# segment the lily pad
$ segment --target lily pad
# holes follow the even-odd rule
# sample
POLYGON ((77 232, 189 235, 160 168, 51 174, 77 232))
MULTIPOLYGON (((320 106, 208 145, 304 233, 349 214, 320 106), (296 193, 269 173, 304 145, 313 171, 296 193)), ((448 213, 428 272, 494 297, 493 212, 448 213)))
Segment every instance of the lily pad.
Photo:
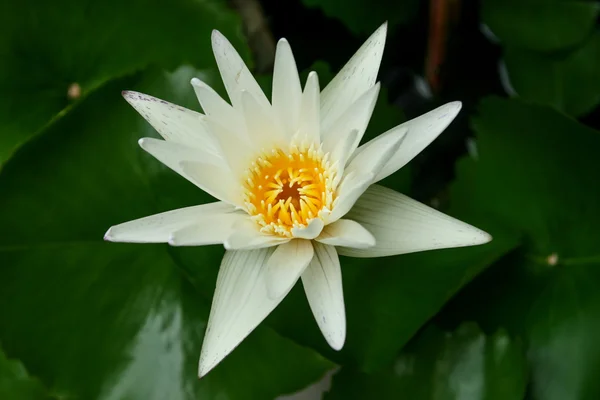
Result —
POLYGON ((344 369, 334 377, 331 392, 326 396, 326 400, 360 398, 395 399, 409 394, 410 398, 416 400, 489 400, 524 399, 527 380, 527 366, 525 354, 520 343, 511 339, 505 332, 499 331, 488 337, 473 324, 465 324, 449 335, 431 326, 418 336, 400 355, 391 368, 371 375, 344 369))
POLYGON ((600 102, 600 32, 597 32, 579 48, 566 54, 554 55, 547 55, 511 47, 505 48, 505 61, 510 82, 516 92, 523 99, 551 106, 559 110, 574 116, 580 116, 593 110, 600 102))
POLYGON ((459 165, 459 178, 452 194, 458 214, 471 216, 492 232, 499 226, 508 226, 521 232, 524 238, 522 247, 480 276, 447 308, 446 313, 459 320, 476 319, 487 331, 506 326, 510 333, 523 337, 526 344, 531 373, 531 398, 540 400, 591 399, 600 397, 600 346, 596 340, 600 335, 600 323, 597 317, 600 310, 600 255, 598 251, 597 222, 600 218, 600 194, 597 183, 598 164, 596 151, 600 146, 600 132, 591 129, 549 108, 516 101, 492 98, 482 102, 479 116, 472 120, 478 139, 479 161, 465 160, 459 165))
POLYGON ((600 6, 595 2, 563 0, 483 0, 482 5, 482 20, 500 40, 503 44, 541 52, 551 52, 575 46, 580 43, 591 33, 600 10, 600 6))
POLYGON ((153 64, 173 69, 185 61, 201 69, 214 65, 210 45, 210 33, 212 29, 222 30, 239 48, 246 49, 241 40, 239 19, 221 1, 176 0, 169 2, 168 7, 160 0, 107 1, 69 0, 42 2, 31 0, 6 0, 0 6, 0 90, 3 94, 0 106, 0 169, 17 148, 39 132, 47 125, 70 110, 72 105, 111 79, 124 76, 153 64))
POLYGON ((46 390, 40 382, 30 376, 20 361, 8 359, 0 348, 0 398, 18 400, 49 400, 50 398, 46 390))

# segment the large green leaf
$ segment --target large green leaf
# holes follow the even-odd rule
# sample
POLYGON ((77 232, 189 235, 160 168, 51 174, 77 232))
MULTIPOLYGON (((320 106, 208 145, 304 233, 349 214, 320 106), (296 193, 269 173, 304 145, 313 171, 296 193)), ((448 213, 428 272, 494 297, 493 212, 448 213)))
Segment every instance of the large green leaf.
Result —
POLYGON ((600 219, 600 191, 597 178, 598 165, 597 150, 600 146, 600 134, 551 109, 515 101, 488 99, 483 102, 479 116, 472 121, 478 136, 479 161, 465 160, 459 166, 459 178, 453 196, 458 212, 479 220, 483 227, 493 231, 502 224, 522 231, 525 239, 522 249, 503 260, 478 279, 454 301, 448 312, 460 320, 473 317, 490 330, 504 325, 513 333, 523 336, 527 344, 532 378, 531 386, 532 398, 542 400, 595 399, 600 397, 600 345, 597 339, 600 335, 600 259, 597 224, 600 219))
POLYGON ((22 363, 17 360, 9 360, 0 347, 0 398, 4 399, 21 400, 49 400, 50 398, 46 390, 40 382, 34 378, 30 377, 22 363))
POLYGON ((69 86, 78 83, 82 98, 112 78, 129 74, 150 64, 155 64, 172 68, 186 61, 200 68, 214 65, 210 49, 210 33, 213 28, 222 30, 238 47, 245 49, 240 39, 238 20, 220 0, 176 0, 168 2, 160 0, 105 1, 65 0, 46 2, 31 0, 6 0, 0 4, 0 90, 3 94, 0 104, 0 168, 17 148, 38 132, 54 118, 65 113, 75 100, 68 97, 69 86))
MULTIPOLYGON (((173 74, 147 74, 143 80, 114 82, 92 94, 43 134, 20 149, 0 174, 0 222, 4 228, 0 238, 0 338, 8 355, 19 359, 56 394, 68 398, 95 399, 166 399, 226 398, 237 399, 272 398, 279 394, 296 391, 318 378, 333 365, 314 352, 291 342, 265 327, 260 327, 219 366, 205 378, 198 381, 196 371, 200 346, 211 299, 199 295, 171 255, 172 249, 165 245, 128 245, 103 242, 102 236, 110 225, 175 207, 205 202, 209 197, 142 152, 136 145, 137 139, 153 130, 119 95, 122 88, 139 89, 187 106, 194 93, 187 84, 194 71, 186 67, 173 74), (179 95, 184 83, 187 87, 184 96, 179 95)), ((197 249, 204 259, 199 267, 218 268, 222 251, 214 246, 197 249)))
POLYGON ((590 33, 595 23, 600 7, 594 2, 563 0, 482 0, 482 20, 504 44, 544 52, 554 51, 573 46, 583 41, 590 33))
POLYGON ((309 7, 320 7, 327 16, 341 20, 354 34, 369 34, 376 30, 380 25, 386 21, 392 26, 403 24, 410 22, 416 17, 420 2, 419 0, 402 0, 391 2, 383 0, 303 0, 304 4, 309 7))
POLYGON ((526 50, 508 47, 505 52, 506 65, 511 84, 521 98, 552 106, 559 110, 575 116, 584 114, 592 110, 600 101, 600 32, 596 32, 584 45, 572 52, 559 55, 546 55, 526 50))
POLYGON ((524 398, 527 380, 527 363, 520 343, 514 341, 504 332, 500 331, 491 336, 486 336, 473 324, 465 324, 449 335, 434 328, 429 328, 419 335, 402 353, 396 361, 393 368, 371 375, 344 369, 334 377, 332 390, 325 399, 329 400, 355 398, 395 399, 406 397, 412 400, 519 400, 524 398))

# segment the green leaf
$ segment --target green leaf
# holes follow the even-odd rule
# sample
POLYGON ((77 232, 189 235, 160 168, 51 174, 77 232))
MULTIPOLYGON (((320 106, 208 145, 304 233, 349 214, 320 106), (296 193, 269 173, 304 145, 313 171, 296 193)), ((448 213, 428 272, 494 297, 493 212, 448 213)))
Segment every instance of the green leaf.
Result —
POLYGON ((8 359, 0 347, 0 398, 4 399, 21 400, 49 400, 50 398, 42 384, 34 378, 30 377, 22 363, 16 360, 12 360, 8 359))
POLYGON ((593 110, 600 101, 600 32, 597 32, 581 47, 565 55, 555 56, 546 55, 516 48, 508 47, 505 51, 505 61, 511 84, 520 97, 527 100, 551 106, 559 110, 575 116, 583 115, 593 110))
POLYGON ((548 108, 512 100, 488 99, 482 103, 479 116, 472 121, 478 136, 479 161, 465 160, 459 165, 459 177, 453 196, 458 214, 471 216, 492 232, 500 226, 508 226, 524 233, 524 244, 520 250, 503 260, 479 278, 456 299, 448 310, 449 314, 457 315, 459 320, 476 319, 488 330, 503 326, 525 339, 532 377, 531 386, 532 400, 594 399, 600 397, 600 346, 597 339, 600 335, 600 292, 597 284, 600 280, 600 260, 597 222, 600 218, 600 191, 597 184, 597 150, 600 146, 600 133, 548 108))
POLYGON ((327 16, 341 20, 353 33, 359 35, 370 34, 374 31, 383 23, 387 21, 391 27, 409 23, 416 17, 420 4, 419 0, 403 0, 392 2, 381 0, 303 0, 304 4, 309 7, 321 8, 327 16))
POLYGON ((502 330, 491 336, 486 336, 473 324, 465 324, 449 335, 434 328, 429 328, 419 335, 401 354, 394 364, 393 368, 371 375, 344 369, 338 374, 334 376, 332 389, 326 400, 357 398, 396 399, 401 393, 410 394, 410 399, 419 400, 439 399, 450 400, 492 400, 523 399, 527 381, 527 363, 520 343, 514 341, 502 330))
MULTIPOLYGON (((95 399, 171 399, 222 398, 241 399, 270 398, 300 389, 318 378, 333 365, 314 352, 291 342, 266 327, 260 327, 212 372, 201 380, 197 380, 197 363, 211 298, 200 296, 187 279, 166 245, 128 245, 102 242, 103 233, 111 225, 176 207, 206 202, 210 197, 138 149, 137 140, 153 130, 119 95, 122 88, 138 89, 185 106, 195 97, 189 85, 184 97, 179 95, 183 83, 189 84, 191 76, 198 75, 210 84, 210 76, 185 67, 172 74, 150 73, 136 80, 117 81, 93 93, 42 135, 25 145, 8 163, 0 175, 0 222, 4 228, 0 238, 0 337, 7 354, 18 358, 56 394, 68 398, 95 399)), ((198 249, 204 258, 202 267, 218 268, 222 250, 213 246, 198 249)))
POLYGON ((482 20, 502 42, 506 45, 544 52, 554 51, 574 46, 583 41, 590 33, 595 24, 600 8, 595 2, 560 0, 484 0, 482 6, 482 20))
POLYGON ((68 98, 68 90, 75 82, 80 88, 81 99, 111 79, 133 73, 151 64, 173 68, 186 61, 199 68, 214 65, 210 44, 210 33, 213 28, 222 30, 246 56, 248 51, 241 40, 239 19, 219 0, 175 0, 167 3, 159 0, 108 1, 70 0, 43 2, 32 0, 7 0, 0 4, 0 90, 3 94, 0 104, 0 169, 17 148, 39 132, 51 121, 66 113, 77 100, 68 98))

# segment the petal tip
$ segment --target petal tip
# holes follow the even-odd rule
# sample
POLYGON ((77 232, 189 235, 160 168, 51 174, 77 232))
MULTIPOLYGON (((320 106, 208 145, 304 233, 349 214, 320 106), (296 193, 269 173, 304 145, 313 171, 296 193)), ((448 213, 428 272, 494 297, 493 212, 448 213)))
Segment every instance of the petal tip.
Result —
POLYGON ((114 236, 113 238, 112 231, 113 227, 110 227, 106 232, 104 235, 103 240, 106 241, 113 242, 114 240, 114 236))

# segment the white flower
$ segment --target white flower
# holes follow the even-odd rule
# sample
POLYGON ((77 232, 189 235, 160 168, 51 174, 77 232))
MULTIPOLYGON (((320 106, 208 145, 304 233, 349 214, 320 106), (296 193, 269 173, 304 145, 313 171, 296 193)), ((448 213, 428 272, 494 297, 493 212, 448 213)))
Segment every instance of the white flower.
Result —
POLYGON ((376 80, 385 42, 386 28, 385 23, 365 43, 324 90, 320 91, 317 73, 310 73, 303 91, 290 46, 284 38, 278 42, 275 61, 272 98, 270 102, 230 43, 218 32, 213 32, 212 43, 215 57, 232 105, 197 78, 191 82, 204 111, 204 115, 140 93, 124 91, 124 97, 166 140, 142 138, 139 145, 163 163, 220 201, 166 212, 114 226, 106 233, 105 240, 120 242, 167 242, 174 246, 194 246, 223 243, 226 249, 218 277, 211 311, 199 361, 199 376, 205 375, 240 343, 280 302, 300 278, 316 321, 328 343, 336 350, 342 349, 346 334, 346 325, 339 254, 357 257, 378 257, 426 250, 482 244, 492 239, 485 232, 450 217, 394 191, 375 184, 406 164, 442 132, 461 109, 460 102, 450 103, 392 129, 362 146, 358 146, 371 116, 380 87, 376 80))

